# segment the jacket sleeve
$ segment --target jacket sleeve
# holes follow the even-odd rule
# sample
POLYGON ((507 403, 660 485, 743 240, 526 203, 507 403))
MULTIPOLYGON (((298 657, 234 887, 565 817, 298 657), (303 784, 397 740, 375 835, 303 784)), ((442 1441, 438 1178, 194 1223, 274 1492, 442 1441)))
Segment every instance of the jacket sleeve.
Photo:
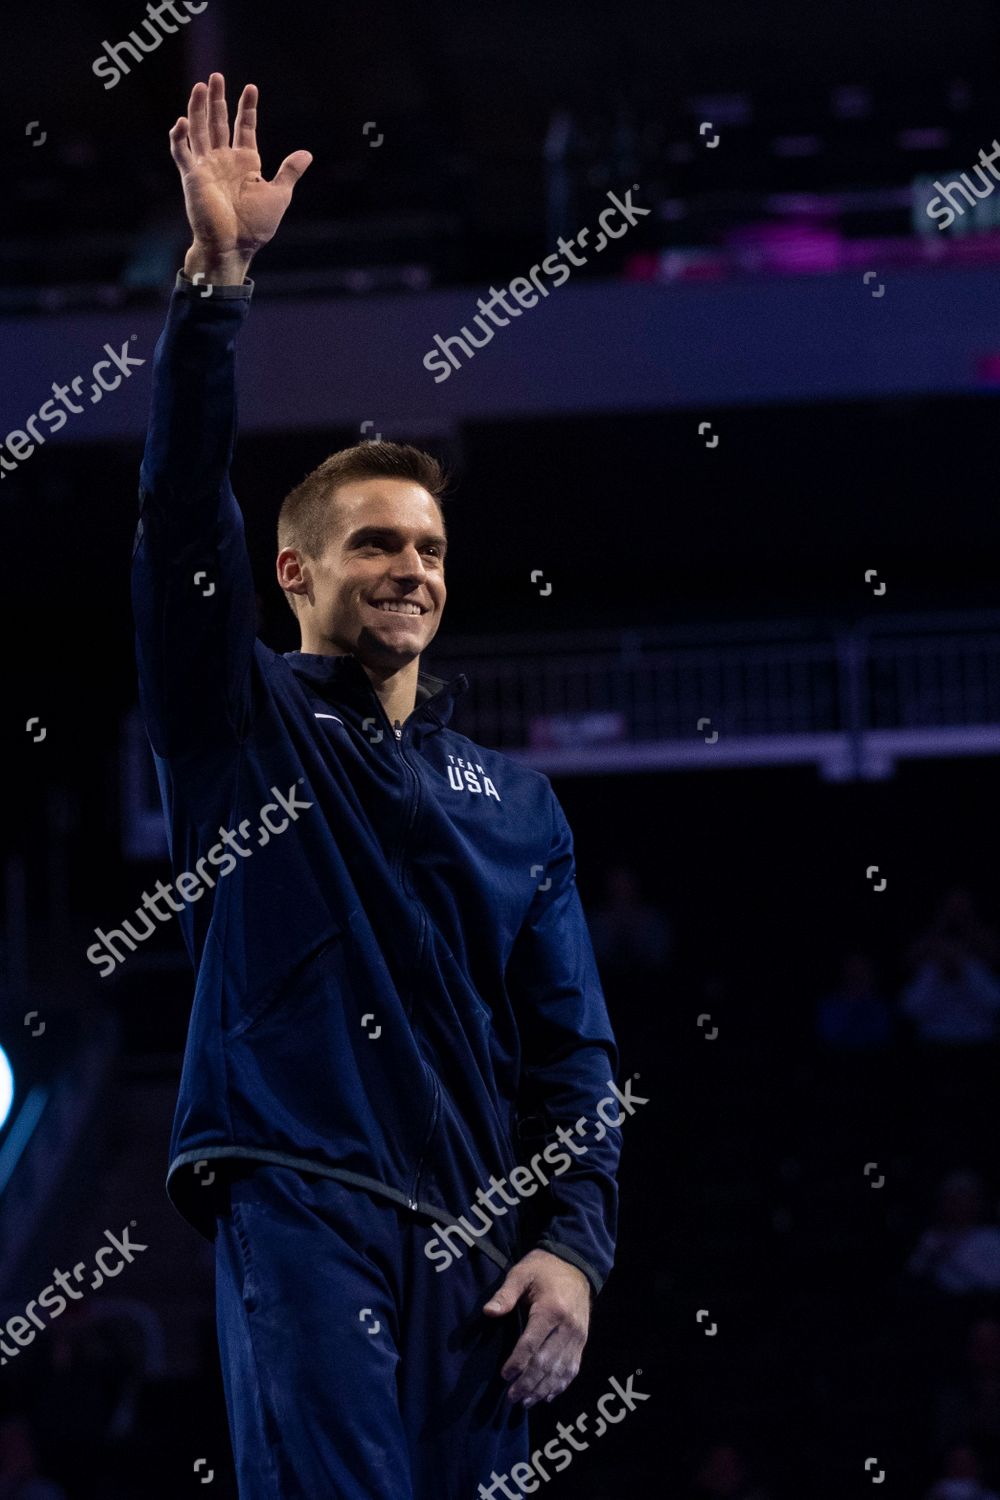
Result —
POLYGON ((180 274, 172 294, 167 320, 154 353, 150 425, 140 475, 140 515, 133 552, 132 595, 141 704, 152 747, 163 758, 206 743, 239 738, 248 712, 249 679, 256 629, 256 599, 241 516, 228 478, 236 430, 235 342, 249 307, 254 284, 248 278, 241 287, 213 286, 210 295, 180 274))
POLYGON ((550 853, 529 911, 515 942, 507 968, 507 988, 517 1017, 522 1046, 521 1098, 539 1111, 547 1129, 545 1155, 549 1184, 541 1204, 543 1219, 537 1245, 579 1267, 598 1293, 613 1265, 618 1205, 617 1178, 621 1131, 606 1122, 624 1115, 612 1090, 618 1055, 576 882, 572 835, 560 804, 550 786, 551 830, 550 853))

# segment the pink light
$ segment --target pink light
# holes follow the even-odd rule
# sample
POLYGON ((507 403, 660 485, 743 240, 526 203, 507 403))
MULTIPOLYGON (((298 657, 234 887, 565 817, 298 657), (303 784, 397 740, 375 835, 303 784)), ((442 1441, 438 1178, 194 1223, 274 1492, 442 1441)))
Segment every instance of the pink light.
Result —
POLYGON ((842 265, 842 240, 839 231, 833 228, 796 221, 748 225, 726 236, 726 242, 733 250, 742 269, 766 270, 793 273, 833 272, 842 265))
POLYGON ((975 367, 977 380, 981 383, 1000 385, 1000 353, 978 356, 975 367))

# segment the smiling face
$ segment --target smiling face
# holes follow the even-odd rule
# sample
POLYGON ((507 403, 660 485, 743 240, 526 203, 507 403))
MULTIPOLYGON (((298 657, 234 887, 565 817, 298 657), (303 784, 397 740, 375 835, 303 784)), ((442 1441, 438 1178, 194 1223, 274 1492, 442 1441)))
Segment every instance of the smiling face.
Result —
POLYGON ((440 509, 434 498, 419 485, 407 480, 381 477, 341 483, 335 490, 324 550, 316 559, 293 548, 282 549, 277 560, 279 583, 297 596, 297 613, 302 634, 302 652, 318 654, 351 653, 380 676, 399 671, 425 650, 438 630, 445 602, 444 560, 447 543, 440 509))

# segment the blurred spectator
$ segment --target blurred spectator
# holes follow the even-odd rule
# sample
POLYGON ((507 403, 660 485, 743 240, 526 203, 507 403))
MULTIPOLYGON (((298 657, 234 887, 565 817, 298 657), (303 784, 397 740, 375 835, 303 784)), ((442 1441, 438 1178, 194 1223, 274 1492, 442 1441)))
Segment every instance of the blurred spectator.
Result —
POLYGON ((672 948, 671 925, 658 909, 643 899, 639 879, 635 871, 624 864, 614 864, 605 873, 604 902, 589 914, 588 923, 596 957, 603 976, 614 979, 639 978, 664 974, 672 948))
POLYGON ((992 1316, 975 1320, 969 1332, 962 1366, 955 1378, 940 1385, 935 1402, 935 1436, 938 1447, 943 1449, 958 1445, 973 1445, 989 1453, 995 1463, 1000 1455, 1000 1322, 992 1316))
POLYGON ((66 1492, 58 1485, 39 1475, 37 1458, 30 1429, 23 1417, 9 1416, 0 1421, 0 1500, 67 1500, 66 1492))
POLYGON ((984 1193, 982 1180, 975 1172, 955 1172, 945 1179, 939 1190, 939 1223, 924 1232, 906 1267, 908 1275, 928 1282, 941 1291, 952 1294, 997 1291, 1000 1287, 1000 1228, 983 1223, 984 1193))
POLYGON ((952 1044, 984 1043, 996 1035, 996 1014, 1000 1006, 1000 984, 981 959, 974 957, 956 941, 944 936, 927 938, 920 947, 924 955, 916 974, 902 992, 901 1009, 913 1022, 919 1039, 924 1042, 952 1044))
POLYGON ((864 1052, 882 1050, 889 1046, 892 1039, 892 1012, 889 1004, 879 992, 873 964, 868 954, 857 951, 845 954, 842 965, 840 985, 820 1000, 817 1009, 816 1029, 819 1041, 828 1047, 844 1051, 864 1052))
POLYGON ((927 1493, 926 1500, 1000 1500, 996 1491, 983 1485, 979 1460, 973 1449, 966 1447, 957 1447, 947 1454, 944 1463, 944 1476, 935 1483, 927 1493))
POLYGON ((955 943, 966 953, 994 971, 1000 969, 1000 941, 996 929, 986 924, 979 915, 972 892, 960 887, 954 887, 945 894, 937 907, 928 932, 915 943, 911 951, 911 961, 916 965, 929 956, 927 949, 937 939, 955 943))
POLYGON ((50 1332, 54 1364, 35 1421, 44 1421, 44 1437, 52 1455, 50 1466, 64 1484, 89 1494, 109 1455, 132 1435, 147 1362, 147 1333, 129 1305, 105 1308, 96 1302, 83 1302, 71 1307, 50 1332))
POLYGON ((717 1497, 721 1500, 770 1500, 770 1492, 753 1483, 750 1477, 747 1461, 736 1447, 728 1444, 719 1444, 711 1450, 696 1474, 693 1495, 699 1500, 717 1497))

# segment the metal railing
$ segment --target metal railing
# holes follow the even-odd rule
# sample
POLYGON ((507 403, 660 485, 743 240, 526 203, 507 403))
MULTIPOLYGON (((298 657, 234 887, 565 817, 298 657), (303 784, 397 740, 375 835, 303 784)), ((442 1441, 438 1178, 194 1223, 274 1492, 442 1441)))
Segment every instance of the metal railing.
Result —
POLYGON ((850 622, 786 622, 664 630, 445 640, 430 669, 444 677, 465 671, 471 685, 461 700, 455 726, 483 745, 496 747, 547 771, 584 773, 812 761, 831 779, 887 776, 898 759, 930 755, 1000 754, 1000 611, 902 616, 877 615, 850 622))

